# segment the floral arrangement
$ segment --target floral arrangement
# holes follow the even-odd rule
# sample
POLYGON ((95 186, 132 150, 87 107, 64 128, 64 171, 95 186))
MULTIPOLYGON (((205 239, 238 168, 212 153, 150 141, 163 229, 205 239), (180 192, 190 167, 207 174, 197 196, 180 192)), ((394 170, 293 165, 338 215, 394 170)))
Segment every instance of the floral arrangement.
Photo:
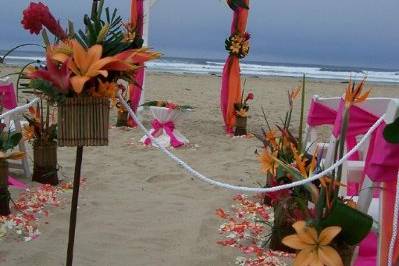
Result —
POLYGON ((0 161, 4 161, 9 159, 14 160, 19 160, 24 158, 25 157, 25 153, 20 151, 8 152, 9 151, 15 148, 19 143, 22 138, 22 134, 17 132, 5 131, 6 125, 2 123, 0 123, 0 161))
POLYGON ((47 102, 46 111, 44 111, 43 105, 43 101, 37 103, 36 107, 31 107, 28 109, 28 113, 24 115, 25 119, 28 121, 28 125, 24 125, 22 130, 23 138, 28 141, 32 141, 38 143, 47 143, 54 142, 57 137, 57 127, 55 115, 54 110, 50 111, 50 106, 47 102))
POLYGON ((244 100, 244 91, 243 91, 241 96, 241 100, 239 103, 235 103, 234 105, 235 117, 235 127, 234 136, 246 136, 247 134, 247 121, 249 108, 248 101, 253 100, 254 98, 254 94, 250 91, 244 100))
MULTIPOLYGON (((350 265, 355 246, 367 235, 371 228, 373 222, 372 218, 356 209, 356 203, 352 200, 339 197, 339 190, 341 186, 342 167, 318 180, 302 186, 259 195, 249 206, 255 206, 248 210, 255 210, 254 215, 247 215, 233 206, 233 210, 241 219, 238 224, 245 226, 246 233, 239 239, 254 240, 253 253, 256 257, 244 258, 244 265, 278 265, 263 263, 260 259, 266 251, 277 250, 292 253, 297 253, 294 259, 294 265, 350 265), (267 216, 256 213, 258 209, 268 210, 267 216), (262 228, 257 231, 251 228, 262 228), (273 212, 273 221, 270 217, 273 212)), ((262 129, 262 135, 257 136, 263 143, 262 150, 257 152, 262 172, 266 174, 266 187, 288 184, 294 181, 303 180, 323 170, 323 165, 316 148, 314 154, 309 154, 299 139, 292 134, 290 127, 293 103, 300 93, 304 93, 304 87, 288 91, 289 107, 282 125, 276 125, 276 129, 272 129, 265 115, 267 129, 262 129)), ((338 161, 344 155, 344 144, 349 118, 349 110, 352 104, 364 101, 368 97, 369 91, 363 93, 365 80, 357 84, 350 81, 344 96, 345 105, 339 142, 336 152, 338 161)), ((217 215, 236 224, 236 219, 219 210, 217 215)), ((221 244, 239 247, 238 241, 230 240, 221 244)), ((234 238, 238 235, 229 233, 234 238)), ((222 229, 227 227, 222 225, 222 229)))
POLYGON ((243 95, 244 97, 244 91, 243 91, 241 96, 241 100, 239 103, 235 103, 234 106, 236 116, 244 117, 248 117, 248 113, 249 109, 248 101, 253 100, 254 98, 254 94, 251 92, 250 91, 244 99, 243 95))
POLYGON ((151 51, 146 48, 134 49, 143 41, 137 38, 129 24, 123 24, 121 17, 117 15, 116 9, 112 12, 107 8, 103 9, 103 1, 94 1, 92 16, 84 15, 84 22, 87 29, 76 32, 71 21, 68 26, 68 31, 64 31, 58 22, 51 13, 47 6, 42 3, 30 3, 29 7, 23 12, 23 18, 21 22, 26 29, 35 34, 42 33, 46 55, 45 66, 40 65, 28 72, 26 76, 30 79, 29 88, 44 94, 51 100, 55 102, 63 101, 67 97, 88 96, 114 98, 118 89, 117 80, 132 81, 133 75, 139 64, 159 57, 159 53, 151 51), (56 41, 52 45, 49 41, 47 31, 54 35, 56 41))
POLYGON ((141 105, 141 106, 146 107, 154 106, 157 107, 163 107, 167 108, 171 110, 188 111, 194 109, 192 106, 188 105, 179 105, 169 101, 160 100, 158 101, 149 101, 141 105))
POLYGON ((238 33, 236 33, 229 37, 229 38, 225 40, 225 49, 232 55, 242 58, 246 57, 248 55, 250 47, 249 43, 250 35, 249 33, 245 32, 244 34, 238 33))

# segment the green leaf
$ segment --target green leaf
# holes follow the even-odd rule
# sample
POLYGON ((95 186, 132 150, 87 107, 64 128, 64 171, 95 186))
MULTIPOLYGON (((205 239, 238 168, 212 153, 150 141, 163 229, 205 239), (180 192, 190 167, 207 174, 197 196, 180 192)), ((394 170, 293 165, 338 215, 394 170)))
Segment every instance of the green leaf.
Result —
POLYGON ((50 45, 50 43, 46 29, 44 28, 42 31, 42 36, 44 44, 46 47, 50 45))
POLYGON ((12 149, 19 144, 19 143, 22 138, 22 134, 20 133, 9 133, 9 136, 6 142, 4 143, 3 148, 4 149, 3 151, 11 150, 12 149))
POLYGON ((383 133, 383 135, 386 141, 393 144, 399 144, 399 117, 392 123, 387 125, 384 130, 383 133))
POLYGON ((347 244, 351 245, 355 245, 359 243, 365 238, 370 231, 372 227, 373 221, 372 217, 356 209, 350 207, 346 205, 341 201, 337 200, 334 204, 330 214, 324 219, 319 222, 320 228, 325 228, 329 226, 339 226, 343 229, 339 235, 347 244))

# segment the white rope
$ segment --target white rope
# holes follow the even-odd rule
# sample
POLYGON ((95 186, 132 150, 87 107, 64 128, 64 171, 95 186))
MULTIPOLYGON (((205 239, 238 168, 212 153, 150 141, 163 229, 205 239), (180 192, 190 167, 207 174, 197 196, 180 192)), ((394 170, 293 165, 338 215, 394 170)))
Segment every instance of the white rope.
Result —
POLYGON ((396 187, 396 191, 394 208, 393 221, 392 230, 392 234, 389 246, 388 261, 388 266, 394 265, 393 264, 393 260, 395 244, 397 237, 398 230, 399 206, 399 173, 398 175, 396 187))
POLYGON ((123 105, 129 113, 129 114, 137 124, 156 146, 169 157, 186 170, 192 175, 210 184, 218 186, 224 188, 237 191, 245 192, 260 193, 273 192, 298 186, 304 185, 308 183, 312 182, 328 174, 341 165, 353 154, 357 151, 362 144, 366 141, 375 130, 384 120, 384 116, 380 117, 376 122, 367 132, 363 137, 357 144, 357 145, 346 154, 337 162, 327 169, 318 174, 303 180, 297 181, 287 184, 272 187, 264 188, 258 188, 244 187, 228 184, 214 180, 203 175, 194 169, 160 144, 148 131, 144 126, 138 119, 130 107, 122 97, 118 91, 118 97, 123 105))
POLYGON ((2 118, 8 117, 16 113, 19 113, 24 111, 30 107, 34 104, 40 99, 38 98, 34 98, 32 101, 24 105, 20 106, 19 106, 4 113, 0 115, 0 119, 4 119, 2 118))

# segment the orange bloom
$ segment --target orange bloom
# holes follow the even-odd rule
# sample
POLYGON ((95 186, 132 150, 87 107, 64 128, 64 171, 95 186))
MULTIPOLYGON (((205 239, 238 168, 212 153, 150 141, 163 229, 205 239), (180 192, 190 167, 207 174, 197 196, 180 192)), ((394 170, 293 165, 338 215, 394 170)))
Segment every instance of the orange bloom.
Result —
POLYGON ((278 166, 278 164, 276 163, 274 158, 272 154, 270 154, 267 150, 263 150, 261 154, 258 157, 259 160, 261 164, 261 168, 262 172, 267 173, 274 175, 276 174, 276 170, 278 166))
POLYGON ((73 53, 72 60, 68 60, 68 66, 72 71, 75 75, 70 78, 71 84, 75 92, 79 94, 83 91, 83 87, 87 81, 94 77, 100 76, 106 77, 108 76, 108 72, 105 67, 109 64, 114 63, 118 61, 116 58, 110 57, 101 58, 103 49, 101 45, 95 45, 91 47, 87 50, 76 40, 72 40, 72 47, 73 53))
POLYGON ((364 88, 366 79, 364 79, 356 86, 350 79, 348 86, 346 90, 344 100, 345 98, 345 106, 349 106, 355 103, 359 103, 365 101, 368 97, 371 90, 366 91, 362 95, 362 91, 364 88))
POLYGON ((116 98, 116 94, 119 89, 118 85, 116 83, 112 82, 102 82, 101 80, 97 80, 99 81, 99 85, 97 90, 93 89, 90 92, 91 96, 98 97, 104 97, 112 99, 114 99, 116 98))
POLYGON ((332 241, 341 231, 341 227, 337 226, 332 226, 325 228, 318 236, 318 234, 315 228, 307 226, 305 221, 299 221, 293 224, 296 234, 290 235, 281 240, 283 244, 293 249, 300 250, 295 259, 294 266, 343 266, 342 260, 337 251, 329 245, 332 241))

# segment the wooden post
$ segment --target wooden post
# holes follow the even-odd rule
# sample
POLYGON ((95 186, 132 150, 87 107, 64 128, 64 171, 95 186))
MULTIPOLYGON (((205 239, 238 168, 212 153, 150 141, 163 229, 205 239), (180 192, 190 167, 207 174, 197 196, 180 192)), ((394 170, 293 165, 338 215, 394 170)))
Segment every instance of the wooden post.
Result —
POLYGON ((69 230, 69 234, 67 254, 66 266, 72 266, 73 262, 73 254, 75 234, 76 222, 77 214, 77 210, 79 194, 80 181, 83 152, 83 146, 78 146, 77 149, 75 167, 73 187, 72 201, 71 206, 70 219, 69 230))

